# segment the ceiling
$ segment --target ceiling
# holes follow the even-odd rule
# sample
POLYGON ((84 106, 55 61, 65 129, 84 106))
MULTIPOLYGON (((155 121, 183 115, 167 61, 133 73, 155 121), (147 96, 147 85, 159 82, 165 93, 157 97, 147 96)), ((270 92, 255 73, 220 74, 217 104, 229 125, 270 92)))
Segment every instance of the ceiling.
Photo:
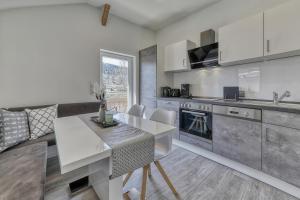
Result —
POLYGON ((111 9, 111 13, 117 16, 127 20, 131 22, 148 28, 153 30, 157 30, 182 18, 194 12, 205 8, 222 0, 0 0, 0 10, 15 8, 48 5, 76 4, 81 3, 87 3, 93 6, 97 7, 101 7, 104 3, 108 3, 112 6, 111 9))

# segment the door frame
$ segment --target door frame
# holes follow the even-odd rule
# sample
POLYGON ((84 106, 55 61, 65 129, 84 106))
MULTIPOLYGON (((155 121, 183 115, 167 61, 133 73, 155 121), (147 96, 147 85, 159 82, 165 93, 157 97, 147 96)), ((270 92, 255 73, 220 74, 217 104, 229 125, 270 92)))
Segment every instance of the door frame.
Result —
POLYGON ((128 78, 129 92, 128 107, 129 107, 136 103, 137 101, 137 77, 136 58, 137 57, 132 55, 116 52, 112 51, 103 49, 100 49, 100 85, 103 79, 102 76, 103 75, 102 70, 103 70, 102 63, 102 57, 106 55, 109 57, 110 56, 116 58, 124 59, 124 57, 128 59, 129 65, 132 65, 132 68, 129 68, 128 74, 129 76, 128 78))

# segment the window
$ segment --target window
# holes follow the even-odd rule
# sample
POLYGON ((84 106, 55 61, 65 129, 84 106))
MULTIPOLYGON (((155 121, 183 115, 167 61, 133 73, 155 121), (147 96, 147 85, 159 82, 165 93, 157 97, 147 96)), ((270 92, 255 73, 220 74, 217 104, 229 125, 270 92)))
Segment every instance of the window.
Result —
POLYGON ((105 51, 101 51, 100 58, 101 56, 101 64, 100 68, 101 73, 100 78, 101 82, 105 85, 106 91, 107 105, 108 109, 115 109, 120 112, 126 112, 131 105, 132 107, 133 101, 133 57, 121 54, 113 53, 105 51))

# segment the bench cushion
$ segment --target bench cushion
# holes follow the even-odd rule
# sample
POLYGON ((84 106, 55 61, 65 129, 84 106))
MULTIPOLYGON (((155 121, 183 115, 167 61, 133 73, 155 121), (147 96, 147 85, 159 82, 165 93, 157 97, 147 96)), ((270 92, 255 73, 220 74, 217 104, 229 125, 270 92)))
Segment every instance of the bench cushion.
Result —
MULTIPOLYGON (((98 102, 86 102, 82 103, 75 103, 63 104, 59 104, 57 110, 57 116, 58 118, 82 114, 97 112, 99 111, 100 103, 98 102)), ((40 106, 33 106, 21 107, 9 108, 6 110, 13 111, 23 111, 26 109, 32 109, 45 108, 54 105, 42 105, 40 106)))
MULTIPOLYGON (((23 147, 34 144, 42 142, 47 142, 48 144, 48 146, 56 145, 55 134, 53 133, 49 133, 51 134, 48 134, 37 139, 29 140, 14 147, 12 149, 23 147)), ((10 148, 9 150, 11 150, 10 148)))
POLYGON ((11 199, 34 200, 40 200, 44 199, 44 187, 46 175, 47 149, 47 142, 42 142, 44 143, 39 143, 20 148, 14 149, 0 154, 0 199, 11 199))

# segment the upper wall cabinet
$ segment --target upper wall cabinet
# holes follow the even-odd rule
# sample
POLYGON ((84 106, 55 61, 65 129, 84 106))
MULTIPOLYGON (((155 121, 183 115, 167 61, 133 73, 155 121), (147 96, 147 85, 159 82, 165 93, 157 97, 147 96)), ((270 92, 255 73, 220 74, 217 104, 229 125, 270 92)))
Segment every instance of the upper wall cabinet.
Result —
POLYGON ((224 65, 244 63, 249 61, 258 60, 262 59, 263 55, 263 13, 260 13, 253 16, 243 19, 231 24, 225 26, 219 29, 219 64, 224 65))
POLYGON ((165 47, 165 66, 164 71, 185 71, 190 70, 190 64, 187 51, 190 49, 195 48, 196 44, 192 42, 187 40, 185 40, 180 42, 179 42, 169 45, 165 47))
POLYGON ((266 11, 264 13, 264 23, 265 47, 264 52, 265 56, 276 57, 290 56, 295 55, 299 55, 300 51, 300 28, 299 24, 300 14, 300 0, 293 0, 266 11))

